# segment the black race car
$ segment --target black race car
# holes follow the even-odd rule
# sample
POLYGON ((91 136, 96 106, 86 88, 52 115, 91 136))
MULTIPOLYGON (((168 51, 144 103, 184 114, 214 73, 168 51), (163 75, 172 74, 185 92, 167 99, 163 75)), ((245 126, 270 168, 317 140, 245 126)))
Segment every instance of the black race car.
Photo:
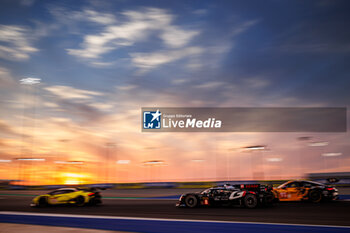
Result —
POLYGON ((255 208, 260 205, 260 206, 264 205, 268 206, 278 201, 275 197, 272 191, 272 187, 258 184, 247 184, 235 185, 225 184, 227 185, 213 187, 197 193, 191 193, 183 194, 180 198, 176 205, 178 207, 188 207, 192 208, 200 206, 243 206, 249 208, 255 208))

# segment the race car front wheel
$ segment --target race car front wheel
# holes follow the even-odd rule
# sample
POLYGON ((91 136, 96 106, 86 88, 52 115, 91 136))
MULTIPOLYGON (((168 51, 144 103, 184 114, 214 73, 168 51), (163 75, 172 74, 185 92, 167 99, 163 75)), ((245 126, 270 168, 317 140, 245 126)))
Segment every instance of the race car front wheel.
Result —
POLYGON ((187 207, 193 208, 197 206, 198 202, 197 198, 193 195, 190 195, 185 198, 185 203, 187 207))
POLYGON ((309 194, 309 200, 314 203, 319 203, 322 199, 322 195, 320 191, 318 190, 311 190, 309 194))
POLYGON ((244 197, 244 201, 243 199, 245 207, 250 208, 256 208, 258 204, 258 202, 257 197, 253 194, 248 194, 244 197))
POLYGON ((85 200, 83 196, 78 196, 75 200, 75 205, 78 206, 83 206, 85 204, 85 200))

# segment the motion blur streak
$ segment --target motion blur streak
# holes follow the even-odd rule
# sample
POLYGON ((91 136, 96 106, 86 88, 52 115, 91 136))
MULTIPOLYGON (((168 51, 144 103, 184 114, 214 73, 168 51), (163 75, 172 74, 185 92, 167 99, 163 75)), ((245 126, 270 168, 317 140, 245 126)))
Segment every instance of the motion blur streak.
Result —
POLYGON ((205 233, 214 232, 220 232, 251 233, 256 232, 269 233, 288 232, 286 231, 307 233, 315 232, 324 233, 328 232, 341 233, 349 232, 350 227, 327 226, 315 225, 282 224, 262 223, 254 223, 215 221, 185 220, 179 219, 165 219, 143 218, 120 217, 100 216, 74 215, 44 214, 7 212, 0 212, 0 222, 30 224, 56 226, 74 227, 89 228, 105 230, 141 232, 152 232, 156 233, 173 232, 201 232, 205 233))

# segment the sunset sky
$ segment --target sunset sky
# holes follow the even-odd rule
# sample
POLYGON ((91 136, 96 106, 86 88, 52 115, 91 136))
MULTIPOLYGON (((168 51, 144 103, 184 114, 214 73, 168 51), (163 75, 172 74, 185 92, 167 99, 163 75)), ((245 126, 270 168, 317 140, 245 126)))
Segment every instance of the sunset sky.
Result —
POLYGON ((98 182, 180 181, 266 178, 271 179, 300 177, 304 173, 315 172, 350 171, 350 133, 141 133, 141 107, 350 107, 350 54, 350 1, 129 1, 125 0, 107 1, 66 1, 4 0, 0 4, 0 179, 22 179, 31 184, 98 182), (244 152, 240 148, 253 145, 267 145, 268 150, 261 152, 244 152), (19 80, 40 79, 38 84, 26 85, 19 80), (144 161, 161 160, 162 164, 147 167, 144 161), (46 161, 24 161, 17 158, 44 158, 46 161), (308 146, 313 142, 326 142, 326 146, 308 146), (307 141, 297 140, 305 136, 312 137, 307 141), (82 161, 82 164, 73 164, 66 161, 82 161))

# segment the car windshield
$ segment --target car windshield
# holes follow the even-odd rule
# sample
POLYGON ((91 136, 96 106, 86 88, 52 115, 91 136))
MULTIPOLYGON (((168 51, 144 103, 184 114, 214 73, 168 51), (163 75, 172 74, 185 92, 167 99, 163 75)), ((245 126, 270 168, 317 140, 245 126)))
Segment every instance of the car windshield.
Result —
POLYGON ((201 192, 201 194, 206 194, 210 192, 212 190, 210 189, 211 188, 207 189, 201 192))
POLYGON ((66 189, 60 189, 52 191, 46 194, 54 195, 61 194, 72 192, 78 191, 77 190, 72 188, 68 188, 66 189))
POLYGON ((312 181, 305 181, 305 183, 307 183, 318 186, 324 186, 324 184, 312 181))
POLYGON ((286 182, 277 187, 278 188, 282 188, 291 182, 289 181, 287 182, 286 182))

